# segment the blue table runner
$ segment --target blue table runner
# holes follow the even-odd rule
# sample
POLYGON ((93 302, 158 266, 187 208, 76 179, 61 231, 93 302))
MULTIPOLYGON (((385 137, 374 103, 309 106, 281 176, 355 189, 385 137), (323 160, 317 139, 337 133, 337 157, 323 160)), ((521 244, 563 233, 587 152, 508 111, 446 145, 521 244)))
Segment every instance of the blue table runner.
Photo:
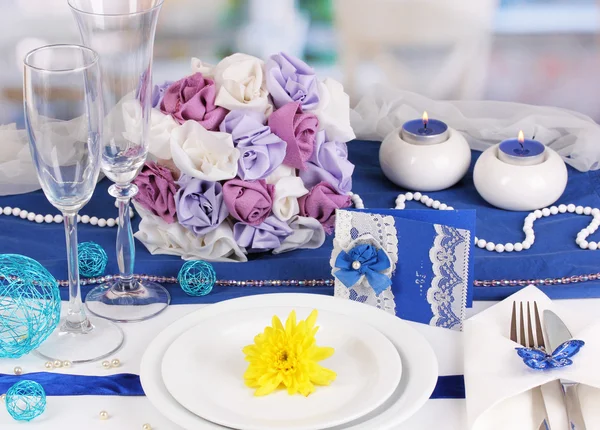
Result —
MULTIPOLYGON (((475 248, 475 280, 556 278, 600 272, 600 252, 581 250, 574 242, 577 232, 588 224, 591 218, 568 213, 538 220, 535 224, 536 242, 529 251, 498 254, 475 248)), ((329 256, 332 248, 332 238, 330 235, 323 246, 316 250, 300 250, 285 254, 252 254, 248 263, 214 263, 219 279, 247 280, 252 279, 321 279, 330 278, 329 256)), ((0 252, 24 254, 39 261, 58 279, 65 279, 67 275, 64 233, 62 225, 33 223, 13 216, 0 216, 0 252)), ((480 198, 473 187, 471 170, 462 181, 451 189, 427 194, 458 209, 477 209, 477 236, 496 243, 523 241, 522 225, 525 213, 503 211, 492 207, 480 198)), ((378 161, 379 142, 354 141, 349 144, 350 160, 356 164, 353 190, 361 195, 368 208, 392 208, 397 194, 404 191, 387 180, 381 172, 378 161)), ((600 208, 600 171, 583 173, 569 168, 569 185, 559 202, 600 208)), ((180 293, 179 288, 171 288, 175 303, 209 303, 243 295, 280 291, 313 292, 332 295, 334 289, 325 287, 255 288, 219 287, 203 298, 189 298, 180 293)), ((151 256, 142 244, 136 241, 136 272, 164 276, 176 276, 183 261, 173 256, 151 256)), ((79 241, 95 241, 104 247, 109 256, 107 274, 118 273, 114 250, 116 229, 79 224, 79 241)), ((600 280, 564 285, 542 286, 542 290, 552 298, 600 297, 600 280)), ((48 203, 41 190, 30 194, 0 197, 0 206, 11 206, 42 214, 59 212, 48 203)), ((106 192, 110 182, 105 179, 98 186, 91 200, 80 213, 104 218, 115 217, 117 213, 114 201, 106 192)), ((519 287, 476 287, 474 300, 499 300, 515 292, 519 287)), ((430 210, 415 202, 409 202, 406 208, 430 210)), ((132 223, 135 230, 139 221, 137 217, 132 223)), ((473 164, 479 153, 473 152, 473 164)))

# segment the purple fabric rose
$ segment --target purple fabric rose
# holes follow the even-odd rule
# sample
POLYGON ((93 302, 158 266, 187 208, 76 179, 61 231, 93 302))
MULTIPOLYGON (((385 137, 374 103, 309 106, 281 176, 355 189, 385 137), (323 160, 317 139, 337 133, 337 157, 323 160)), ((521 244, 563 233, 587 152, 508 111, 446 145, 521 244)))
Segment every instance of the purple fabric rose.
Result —
POLYGON ((226 182, 223 186, 223 192, 225 203, 230 214, 236 219, 246 224, 253 225, 259 225, 271 214, 274 191, 274 186, 262 180, 251 182, 243 181, 239 179, 234 179, 226 182))
POLYGON ((319 125, 317 117, 313 114, 309 113, 303 113, 298 103, 289 103, 272 113, 269 117, 268 124, 272 132, 274 133, 287 143, 287 149, 285 158, 283 164, 302 170, 306 168, 305 162, 310 158, 314 151, 314 141, 319 125))
POLYGON ((160 85, 156 84, 153 89, 152 96, 152 106, 153 108, 157 108, 159 107, 161 103, 165 93, 168 87, 174 83, 173 81, 165 81, 164 83, 160 85))
POLYGON ((178 221, 181 225, 192 231, 197 235, 204 235, 217 228, 228 217, 228 210, 224 203, 224 199, 222 191, 222 185, 217 182, 205 181, 185 175, 183 175, 178 182, 180 188, 175 197, 178 221))
POLYGON ((164 113, 170 115, 181 124, 189 120, 197 121, 201 125, 207 130, 216 131, 228 111, 221 107, 215 105, 216 88, 213 80, 204 78, 199 72, 173 83, 166 90, 163 98, 160 104, 160 110, 164 113))
POLYGON ((342 209, 350 206, 351 202, 351 198, 347 195, 340 195, 333 186, 325 182, 321 182, 311 189, 308 194, 299 198, 298 200, 300 208, 300 215, 306 217, 314 218, 321 223, 324 229, 328 234, 332 233, 335 226, 335 214, 337 209, 342 209))
POLYGON ((170 170, 153 162, 147 162, 134 180, 135 185, 138 185, 139 191, 134 198, 139 204, 154 214, 160 217, 168 223, 175 222, 176 208, 174 197, 177 191, 177 187, 170 170))
POLYGON ((281 221, 274 216, 270 216, 262 223, 256 226, 247 225, 242 223, 235 224, 233 228, 234 239, 240 247, 246 248, 248 252, 262 252, 274 249, 279 247, 284 239, 292 234, 293 230, 285 222, 281 221))
POLYGON ((314 151, 307 165, 306 170, 300 172, 300 178, 303 180, 305 187, 310 189, 320 182, 326 182, 333 186, 340 194, 345 194, 352 190, 352 174, 354 170, 354 166, 348 159, 348 151, 346 143, 335 141, 327 141, 325 131, 321 131, 317 133, 314 151))
POLYGON ((272 55, 266 64, 266 84, 276 109, 291 102, 299 102, 303 110, 314 110, 319 103, 318 82, 314 70, 301 60, 295 57, 283 53, 272 55))
POLYGON ((256 112, 235 110, 229 113, 221 123, 220 130, 231 134, 234 143, 240 152, 238 175, 245 180, 263 179, 270 175, 277 167, 281 165, 285 157, 287 144, 279 137, 272 133, 269 126, 263 125, 266 119, 264 115, 256 112))

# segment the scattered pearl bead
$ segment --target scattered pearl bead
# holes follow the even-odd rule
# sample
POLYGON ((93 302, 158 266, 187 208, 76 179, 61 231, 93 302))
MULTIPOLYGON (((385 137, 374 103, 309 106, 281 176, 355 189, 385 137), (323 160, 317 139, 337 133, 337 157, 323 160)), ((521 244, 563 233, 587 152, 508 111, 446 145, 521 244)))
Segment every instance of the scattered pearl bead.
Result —
POLYGON ((569 204, 567 207, 567 211, 570 213, 576 212, 575 211, 576 208, 574 204, 569 204))
POLYGON ((105 227, 107 224, 106 220, 104 218, 100 218, 98 221, 97 225, 100 227, 105 227))
POLYGON ((514 251, 519 252, 523 250, 523 245, 520 243, 515 243, 514 246, 514 251))
POLYGON ((446 210, 448 206, 446 205, 448 204, 442 203, 441 203, 439 207, 440 210, 446 210))
POLYGON ((480 248, 485 248, 487 243, 484 239, 479 239, 477 242, 477 246, 480 248))
POLYGON ((36 214, 32 212, 29 212, 27 216, 27 218, 29 221, 33 221, 35 220, 36 214))
POLYGON ((144 425, 143 423, 142 429, 145 430, 152 430, 152 428, 150 424, 146 423, 144 425))
POLYGON ((504 246, 506 252, 512 252, 514 249, 514 244, 510 243, 506 243, 504 246))
POLYGON ((583 214, 584 210, 583 206, 577 206, 575 210, 575 213, 580 215, 583 214))
POLYGON ((20 366, 16 366, 14 369, 14 374, 18 376, 23 374, 23 370, 20 366))
POLYGON ((586 206, 583 211, 584 214, 586 215, 590 215, 592 211, 592 208, 588 206, 586 206))
POLYGON ((504 252, 505 248, 504 249, 504 245, 500 244, 497 244, 495 247, 495 251, 499 253, 500 253, 504 252))
POLYGON ((492 242, 487 242, 486 247, 487 250, 489 251, 493 251, 495 248, 495 244, 492 242))
POLYGON ((542 211, 538 209, 533 212, 536 218, 539 219, 542 217, 542 211))
MULTIPOLYGON (((119 367, 121 364, 120 360, 115 358, 111 362, 111 366, 114 367, 119 367)), ((353 269, 355 265, 355 263, 358 263, 358 268, 354 269, 357 270, 360 268, 360 262, 356 261, 352 263, 353 269)))
POLYGON ((525 251, 526 250, 530 249, 531 245, 527 240, 522 242, 522 247, 525 251))
POLYGON ((12 208, 8 206, 6 206, 3 210, 3 214, 6 215, 11 215, 12 211, 12 208))
POLYGON ((35 222, 38 223, 43 223, 44 221, 44 216, 40 214, 36 214, 38 215, 35 215, 35 222))
POLYGON ((588 249, 593 250, 597 250, 598 248, 598 243, 593 241, 588 243, 588 249))
POLYGON ((54 222, 57 223, 62 223, 64 219, 62 215, 59 214, 54 216, 54 222))
POLYGON ((405 194, 407 202, 408 201, 409 201, 413 200, 414 196, 413 197, 413 193, 409 192, 405 194))
POLYGON ((53 364, 55 368, 61 368, 62 366, 62 361, 60 360, 55 360, 53 364))
POLYGON ((12 211, 12 215, 15 216, 19 216, 20 212, 20 208, 13 208, 12 211))
POLYGON ((107 221, 107 226, 110 227, 114 227, 116 223, 115 224, 115 219, 111 218, 110 217, 107 221))
POLYGON ((88 215, 83 215, 81 218, 81 222, 85 224, 89 223, 90 221, 90 216, 88 215))
POLYGON ((420 192, 415 192, 413 195, 415 201, 421 200, 420 199, 422 195, 420 192))
POLYGON ((109 417, 108 412, 103 410, 104 411, 100 411, 99 416, 101 420, 107 420, 109 417))
POLYGON ((579 246, 583 249, 587 249, 589 245, 590 244, 586 241, 584 240, 580 242, 579 246))
POLYGON ((550 216, 551 213, 549 208, 543 208, 541 211, 543 216, 546 217, 550 216))
POLYGON ((591 216, 592 215, 595 217, 600 215, 600 209, 596 208, 593 208, 591 212, 591 216))
POLYGON ((448 210, 453 210, 455 209, 451 206, 449 206, 445 209, 448 210))
POLYGON ((441 204, 441 202, 437 200, 436 200, 432 203, 432 207, 435 209, 436 209, 440 208, 441 204))
POLYGON ((426 201, 426 206, 428 207, 432 207, 434 200, 430 198, 426 201))
POLYGON ((420 200, 422 203, 426 203, 428 201, 429 197, 426 195, 422 195, 420 199, 420 200))
POLYGON ((44 221, 47 223, 53 223, 54 219, 53 215, 49 214, 46 214, 44 217, 44 221))
POLYGON ((46 362, 44 366, 45 366, 46 369, 53 369, 54 366, 52 362, 51 361, 47 361, 49 362, 46 362))
POLYGON ((98 223, 98 218, 94 216, 90 218, 90 224, 93 225, 97 225, 98 223))
POLYGON ((558 208, 560 214, 561 213, 566 213, 567 211, 567 206, 563 204, 560 204, 558 208))
POLYGON ((29 213, 29 212, 25 210, 21 210, 23 211, 20 211, 19 217, 22 219, 26 219, 29 213))
POLYGON ((550 208, 550 212, 553 216, 554 215, 558 214, 559 211, 557 206, 551 206, 550 208))
POLYGON ((62 366, 66 368, 70 368, 72 366, 72 362, 68 360, 64 360, 66 361, 63 361, 62 366))
POLYGON ((403 194, 402 194, 398 195, 398 196, 396 200, 396 202, 403 202, 407 199, 406 198, 403 194))
POLYGON ((111 365, 109 361, 105 360, 104 362, 103 360, 101 364, 104 369, 110 369, 111 365))

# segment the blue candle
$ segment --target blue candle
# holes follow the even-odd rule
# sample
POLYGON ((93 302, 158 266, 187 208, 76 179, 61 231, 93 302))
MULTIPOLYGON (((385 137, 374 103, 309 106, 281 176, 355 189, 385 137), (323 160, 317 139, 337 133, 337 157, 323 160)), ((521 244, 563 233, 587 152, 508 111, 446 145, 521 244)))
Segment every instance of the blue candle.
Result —
POLYGON ((428 119, 427 112, 424 112, 422 119, 418 119, 405 122, 402 127, 401 136, 402 140, 414 144, 424 144, 429 145, 442 143, 448 140, 449 136, 448 126, 442 121, 434 119, 428 119))
POLYGON ((507 163, 515 165, 527 166, 540 164, 544 161, 545 155, 545 147, 541 142, 530 139, 525 139, 522 131, 520 131, 517 139, 509 139, 501 142, 499 146, 498 155, 499 159, 507 163))

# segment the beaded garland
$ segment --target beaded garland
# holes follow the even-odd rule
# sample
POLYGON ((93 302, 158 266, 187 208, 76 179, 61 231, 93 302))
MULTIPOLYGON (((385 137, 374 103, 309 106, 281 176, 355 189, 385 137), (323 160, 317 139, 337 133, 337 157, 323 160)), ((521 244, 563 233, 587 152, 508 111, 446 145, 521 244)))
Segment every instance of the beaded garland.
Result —
MULTIPOLYGON (((553 206, 532 212, 525 217, 523 231, 525 234, 525 239, 523 242, 500 244, 495 243, 481 238, 475 237, 474 242, 479 248, 500 253, 505 252, 518 252, 529 249, 535 243, 535 234, 533 229, 533 225, 536 220, 548 216, 567 213, 574 213, 580 215, 592 216, 593 218, 590 224, 578 233, 575 242, 582 249, 596 250, 600 248, 600 243, 586 240, 589 235, 594 233, 600 225, 600 209, 580 206, 560 204, 559 206, 553 206)), ((413 200, 433 209, 442 210, 453 210, 453 207, 447 205, 437 200, 435 200, 419 192, 408 192, 397 196, 395 209, 405 209, 406 201, 413 200)))
MULTIPOLYGON (((43 223, 57 223, 59 224, 63 222, 63 216, 59 214, 55 215, 49 214, 43 215, 28 211, 17 207, 13 208, 9 206, 2 208, 0 206, 0 215, 11 216, 11 215, 23 219, 40 224, 43 223)), ((118 225, 118 218, 111 218, 105 219, 87 215, 77 215, 77 222, 80 222, 84 224, 89 224, 100 227, 113 227, 118 225)), ((133 209, 130 209, 130 217, 133 218, 134 214, 133 209)))
POLYGON ((37 382, 29 380, 24 380, 13 385, 6 393, 6 408, 10 415, 17 421, 30 421, 44 413, 46 406, 46 395, 42 386, 37 382))

